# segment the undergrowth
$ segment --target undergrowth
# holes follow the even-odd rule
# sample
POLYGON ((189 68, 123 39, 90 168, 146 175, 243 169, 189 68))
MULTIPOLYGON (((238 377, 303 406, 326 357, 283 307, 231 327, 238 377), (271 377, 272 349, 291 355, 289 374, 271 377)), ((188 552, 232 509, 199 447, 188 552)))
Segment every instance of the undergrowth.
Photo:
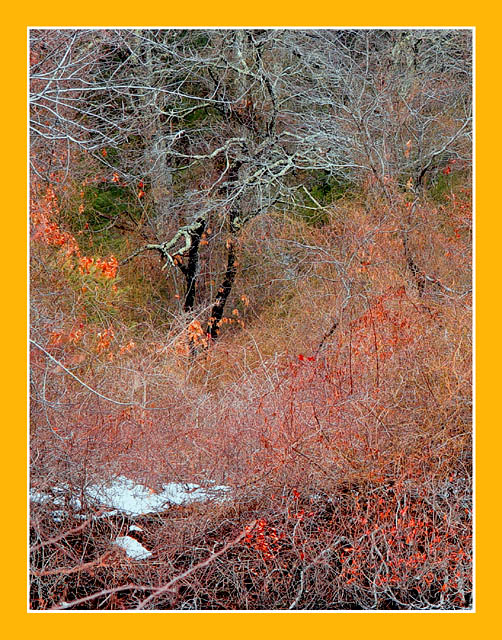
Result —
MULTIPOLYGON (((464 609, 472 606, 471 399, 471 240, 470 191, 460 188, 438 195, 439 185, 411 211, 406 197, 397 195, 392 207, 385 199, 338 199, 325 210, 322 226, 272 213, 255 218, 249 226, 236 280, 218 340, 207 348, 186 349, 205 310, 199 307, 191 318, 182 312, 179 285, 154 257, 119 267, 130 248, 115 238, 112 256, 105 245, 79 241, 91 229, 69 232, 56 192, 42 189, 34 195, 31 264, 31 486, 46 494, 65 486, 68 498, 55 516, 51 501, 31 503, 31 608, 62 607, 81 609, 418 609, 464 609), (76 508, 70 496, 84 496, 87 485, 124 475, 157 491, 168 481, 229 485, 230 500, 175 507, 154 515, 97 517, 96 508, 82 499, 76 508), (131 560, 111 543, 133 523, 141 528, 140 540, 154 555, 146 560, 131 560), (424 277, 410 271, 403 253, 402 225, 412 214, 413 224, 407 240, 424 277)), ((211 256, 200 276, 211 287, 211 256)))

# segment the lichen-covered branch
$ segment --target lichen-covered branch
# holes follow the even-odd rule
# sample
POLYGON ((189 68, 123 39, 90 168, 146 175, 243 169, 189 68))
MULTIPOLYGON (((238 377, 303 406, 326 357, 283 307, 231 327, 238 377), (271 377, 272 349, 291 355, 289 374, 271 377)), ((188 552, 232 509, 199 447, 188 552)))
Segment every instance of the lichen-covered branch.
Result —
POLYGON ((126 264, 139 255, 147 251, 158 251, 166 261, 163 267, 163 270, 169 266, 177 266, 176 256, 186 256, 192 247, 195 237, 199 237, 206 224, 206 218, 199 218, 192 223, 184 226, 177 231, 171 240, 160 243, 149 243, 138 249, 121 261, 121 265, 126 264), (185 245, 175 250, 174 249, 182 237, 185 245))

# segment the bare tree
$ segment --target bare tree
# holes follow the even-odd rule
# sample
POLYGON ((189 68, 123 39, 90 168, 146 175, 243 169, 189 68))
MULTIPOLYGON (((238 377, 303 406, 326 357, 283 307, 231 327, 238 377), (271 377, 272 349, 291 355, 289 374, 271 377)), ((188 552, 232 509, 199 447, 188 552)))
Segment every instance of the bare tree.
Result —
MULTIPOLYGON (((427 176, 451 158, 468 159, 470 148, 470 33, 461 31, 269 30, 123 30, 36 31, 32 33, 32 139, 35 169, 41 172, 39 147, 63 143, 79 147, 92 154, 130 184, 142 180, 155 209, 147 218, 146 243, 124 259, 124 263, 147 251, 156 251, 167 266, 181 270, 185 281, 184 310, 190 313, 197 302, 201 251, 208 242, 225 254, 219 282, 204 303, 209 308, 207 334, 214 339, 236 276, 240 234, 247 222, 266 211, 318 210, 322 205, 311 190, 320 183, 371 181, 392 200, 392 189, 409 189, 418 193, 427 176), (208 227, 218 230, 206 241, 208 227)), ((403 230, 403 246, 409 269, 418 269, 407 244, 407 230, 403 230)))

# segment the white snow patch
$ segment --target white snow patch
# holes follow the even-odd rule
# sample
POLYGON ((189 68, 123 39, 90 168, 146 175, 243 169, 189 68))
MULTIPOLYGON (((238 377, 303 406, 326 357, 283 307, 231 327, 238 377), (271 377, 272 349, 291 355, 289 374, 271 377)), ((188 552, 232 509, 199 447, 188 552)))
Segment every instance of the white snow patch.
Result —
POLYGON ((130 527, 129 525, 129 531, 135 531, 142 532, 143 530, 142 528, 135 525, 131 525, 130 527))
POLYGON ((77 511, 81 509, 82 507, 80 500, 74 496, 70 496, 68 487, 64 485, 52 488, 52 494, 38 492, 34 490, 30 490, 30 500, 34 502, 42 503, 50 502, 55 506, 68 506, 77 511))
POLYGON ((140 560, 149 558, 153 554, 149 551, 135 539, 129 536, 121 536, 116 539, 114 543, 117 547, 118 546, 124 550, 128 556, 136 560, 140 560))
POLYGON ((144 486, 136 484, 131 480, 123 476, 119 476, 106 486, 95 485, 87 488, 86 493, 89 498, 102 505, 132 515, 139 515, 161 511, 170 505, 174 504, 181 505, 213 499, 225 499, 225 494, 229 491, 230 487, 220 486, 213 487, 209 490, 202 489, 199 485, 188 483, 170 483, 163 486, 162 491, 156 493, 144 486))
MULTIPOLYGON (((115 515, 120 512, 135 516, 162 511, 172 505, 183 505, 211 500, 222 501, 228 498, 229 486, 214 486, 209 489, 204 489, 197 484, 189 483, 169 483, 163 486, 161 491, 157 493, 145 486, 136 483, 124 476, 118 476, 108 484, 88 486, 85 490, 85 497, 94 504, 113 510, 94 517, 99 518, 115 515)), ((30 499, 35 502, 42 503, 51 502, 54 506, 61 507, 69 506, 75 511, 81 510, 82 506, 80 500, 70 495, 68 487, 62 486, 53 488, 51 493, 30 492, 30 499)), ((59 510, 53 514, 57 518, 61 518, 64 512, 59 510)))

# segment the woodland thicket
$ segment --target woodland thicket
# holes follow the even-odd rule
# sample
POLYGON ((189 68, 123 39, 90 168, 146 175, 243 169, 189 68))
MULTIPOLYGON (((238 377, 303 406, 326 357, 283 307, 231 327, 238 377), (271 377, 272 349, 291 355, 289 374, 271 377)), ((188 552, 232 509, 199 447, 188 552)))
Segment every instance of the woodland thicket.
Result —
POLYGON ((472 607, 472 370, 471 33, 464 30, 79 30, 32 30, 30 52, 30 397, 30 476, 32 492, 60 499, 32 500, 30 526, 30 608, 202 610, 466 609, 472 607), (131 517, 119 513, 105 518, 86 497, 86 487, 124 476, 156 493, 168 482, 229 486, 226 499, 170 507, 159 513, 131 517), (136 536, 153 556, 134 561, 112 543, 133 524, 143 530, 136 536))

